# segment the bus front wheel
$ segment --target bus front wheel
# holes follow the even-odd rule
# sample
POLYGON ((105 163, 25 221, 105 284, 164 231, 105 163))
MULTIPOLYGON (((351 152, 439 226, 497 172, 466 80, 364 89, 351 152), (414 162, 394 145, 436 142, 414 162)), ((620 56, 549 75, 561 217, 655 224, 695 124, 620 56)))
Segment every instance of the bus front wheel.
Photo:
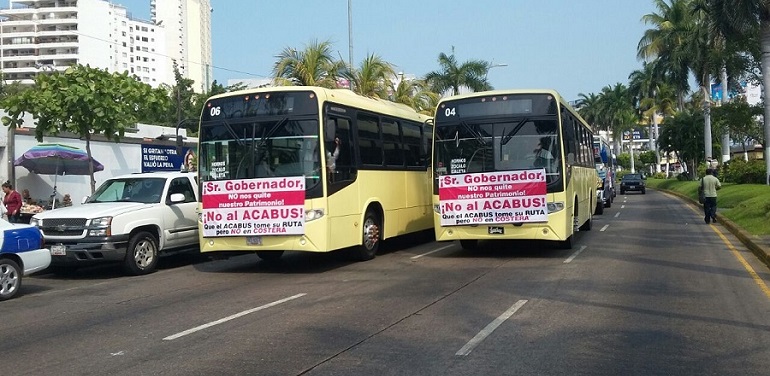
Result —
POLYGON ((379 247, 381 226, 381 220, 378 214, 372 210, 368 210, 365 215, 362 230, 362 243, 358 248, 355 257, 360 261, 370 260, 374 258, 379 247))

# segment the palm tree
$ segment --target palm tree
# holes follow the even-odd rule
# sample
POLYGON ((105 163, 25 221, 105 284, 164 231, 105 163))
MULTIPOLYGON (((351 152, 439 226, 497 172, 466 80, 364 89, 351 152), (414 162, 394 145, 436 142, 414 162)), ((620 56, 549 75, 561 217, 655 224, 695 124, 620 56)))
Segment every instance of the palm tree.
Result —
POLYGON ((387 99, 389 95, 387 91, 392 90, 393 81, 396 76, 393 65, 385 61, 379 56, 375 54, 369 54, 361 63, 360 68, 346 71, 341 75, 348 79, 351 83, 353 91, 360 95, 377 98, 387 99))
POLYGON ((766 184, 770 186, 770 99, 770 71, 770 2, 763 0, 708 0, 709 13, 718 28, 729 43, 738 43, 754 38, 759 34, 759 43, 761 50, 761 68, 764 85, 764 156, 766 167, 766 184))
POLYGON ((671 82, 677 93, 679 110, 683 109, 686 94, 690 91, 689 80, 690 61, 692 56, 688 43, 692 37, 694 27, 693 16, 689 0, 671 0, 671 5, 664 0, 653 0, 658 12, 647 14, 642 17, 642 21, 653 26, 645 32, 637 47, 637 57, 644 61, 656 61, 654 68, 656 77, 665 77, 666 82, 671 82))
POLYGON ((603 88, 600 94, 600 98, 597 102, 599 123, 605 126, 607 130, 613 134, 614 142, 615 154, 619 155, 621 151, 622 139, 623 132, 632 129, 636 122, 628 120, 637 117, 633 104, 631 95, 626 86, 620 83, 618 83, 613 86, 608 85, 603 88))
POLYGON ((431 91, 426 81, 422 80, 406 79, 402 77, 395 89, 393 95, 392 100, 397 103, 402 103, 407 105, 419 112, 425 114, 432 116, 440 98, 438 94, 431 91))
POLYGON ((448 56, 441 52, 438 59, 441 70, 429 72, 425 77, 431 88, 434 92, 443 94, 449 92, 453 95, 459 95, 461 86, 467 88, 474 92, 483 91, 493 89, 487 80, 486 76, 491 65, 490 63, 482 60, 470 60, 460 64, 458 63, 454 53, 454 47, 452 47, 452 54, 448 56))
POLYGON ((600 98, 598 94, 592 93, 586 94, 582 93, 578 93, 579 98, 576 103, 577 111, 594 129, 598 129, 597 121, 599 116, 599 109, 597 105, 600 98))
POLYGON ((635 70, 629 76, 629 90, 634 98, 634 102, 643 119, 647 119, 649 126, 649 149, 655 151, 656 161, 656 172, 660 172, 660 159, 655 140, 658 134, 657 109, 652 106, 655 101, 656 94, 662 81, 656 74, 654 63, 644 62, 642 70, 635 70))
POLYGON ((278 85, 290 85, 319 86, 329 88, 336 88, 338 79, 345 67, 344 62, 334 59, 330 41, 321 42, 313 41, 301 51, 287 46, 278 56, 278 60, 275 64, 273 70, 274 82, 278 85))

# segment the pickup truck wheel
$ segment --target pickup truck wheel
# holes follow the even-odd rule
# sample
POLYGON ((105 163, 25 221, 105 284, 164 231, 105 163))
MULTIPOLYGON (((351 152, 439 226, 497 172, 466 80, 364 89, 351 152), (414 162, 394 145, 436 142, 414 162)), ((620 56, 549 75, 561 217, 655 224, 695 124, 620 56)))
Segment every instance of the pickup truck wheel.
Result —
POLYGON ((22 283, 22 272, 18 264, 14 260, 2 258, 0 261, 0 301, 4 301, 13 298, 18 292, 22 283))
POLYGON ((152 272, 156 269, 158 254, 158 242, 153 234, 143 231, 136 234, 130 238, 126 255, 124 262, 124 270, 131 275, 144 275, 152 272))

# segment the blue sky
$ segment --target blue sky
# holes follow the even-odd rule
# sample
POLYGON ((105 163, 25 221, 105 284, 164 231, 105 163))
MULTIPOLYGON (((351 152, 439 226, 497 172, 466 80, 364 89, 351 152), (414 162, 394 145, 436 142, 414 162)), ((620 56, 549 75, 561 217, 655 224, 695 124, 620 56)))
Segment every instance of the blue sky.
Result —
MULTIPOLYGON (((554 88, 569 100, 577 99, 579 93, 598 93, 602 87, 620 82, 627 83, 629 74, 643 65, 636 58, 636 46, 648 26, 641 22, 642 16, 655 11, 652 0, 479 0, 475 1, 401 0, 352 0, 353 59, 356 66, 367 54, 375 53, 397 66, 395 70, 420 76, 439 68, 437 58, 440 52, 449 54, 453 45, 458 60, 480 59, 508 65, 491 69, 488 77, 495 89, 516 88, 554 88)), ((302 48, 313 40, 329 40, 344 60, 348 61, 348 0, 211 0, 214 78, 225 85, 228 79, 263 78, 270 75, 275 55, 287 47, 302 48)), ((149 19, 150 0, 112 0, 127 7, 135 17, 149 19)))

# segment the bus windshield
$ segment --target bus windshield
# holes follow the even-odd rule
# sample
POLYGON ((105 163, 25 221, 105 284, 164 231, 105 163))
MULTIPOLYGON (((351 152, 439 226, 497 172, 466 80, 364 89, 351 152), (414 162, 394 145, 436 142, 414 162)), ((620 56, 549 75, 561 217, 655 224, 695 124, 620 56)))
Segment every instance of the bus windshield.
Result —
POLYGON ((435 176, 483 172, 518 170, 541 168, 546 169, 548 191, 556 191, 560 181, 561 169, 561 152, 558 129, 558 118, 554 116, 542 116, 540 117, 508 117, 504 119, 463 121, 436 125, 434 156, 435 176))
POLYGON ((319 127, 317 119, 295 119, 287 117, 267 117, 263 119, 214 120, 202 123, 200 133, 200 177, 204 181, 277 177, 306 176, 306 189, 310 190, 321 183, 321 170, 319 142, 319 127))

